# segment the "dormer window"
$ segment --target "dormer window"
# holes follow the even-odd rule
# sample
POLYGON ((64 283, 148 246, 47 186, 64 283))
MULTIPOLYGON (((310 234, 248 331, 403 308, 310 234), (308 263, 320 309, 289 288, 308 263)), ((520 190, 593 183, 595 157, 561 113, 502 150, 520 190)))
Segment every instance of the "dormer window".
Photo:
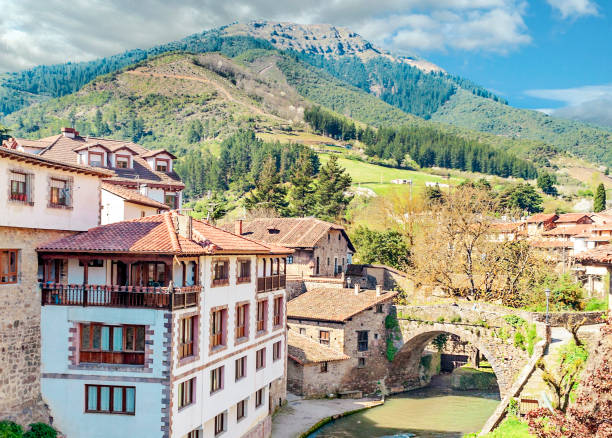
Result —
POLYGON ((89 155, 89 165, 95 167, 105 167, 104 164, 104 153, 100 152, 91 152, 90 150, 89 155))
POLYGON ((118 168, 130 168, 130 157, 127 155, 116 155, 115 158, 115 167, 118 168))
POLYGON ((157 158, 155 160, 155 170, 157 171, 164 172, 168 172, 169 166, 169 160, 165 159, 157 158))

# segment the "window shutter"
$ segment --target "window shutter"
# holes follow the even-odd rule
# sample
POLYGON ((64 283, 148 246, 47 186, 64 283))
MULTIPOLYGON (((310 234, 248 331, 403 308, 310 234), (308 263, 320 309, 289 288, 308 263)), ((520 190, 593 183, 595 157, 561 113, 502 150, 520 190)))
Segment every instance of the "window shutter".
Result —
POLYGON ((66 202, 67 206, 72 206, 73 198, 73 187, 72 180, 67 180, 66 183, 66 202))
POLYGON ((26 174, 26 188, 27 202, 32 203, 34 202, 33 197, 33 188, 34 174, 26 174))

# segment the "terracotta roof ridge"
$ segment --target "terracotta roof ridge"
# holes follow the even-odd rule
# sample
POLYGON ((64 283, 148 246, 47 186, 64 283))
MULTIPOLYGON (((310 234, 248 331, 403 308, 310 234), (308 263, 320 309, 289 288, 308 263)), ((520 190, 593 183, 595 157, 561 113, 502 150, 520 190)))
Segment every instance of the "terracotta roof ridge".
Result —
POLYGON ((231 232, 215 226, 207 222, 202 221, 198 220, 198 222, 202 224, 210 227, 219 231, 230 234, 237 237, 248 241, 259 245, 269 250, 273 248, 262 242, 248 238, 244 236, 235 234, 231 232))
POLYGON ((63 134, 58 134, 54 140, 45 148, 41 151, 40 150, 39 155, 44 155, 44 153, 51 149, 59 140, 59 139, 63 137, 63 134))
POLYGON ((287 240, 289 236, 293 233, 295 229, 299 227, 304 218, 295 218, 293 226, 289 229, 287 233, 285 233, 284 238, 279 242, 282 246, 282 242, 287 240))
POLYGON ((179 242, 171 215, 174 213, 169 212, 167 213, 163 213, 164 219, 167 229, 168 233, 169 233, 173 249, 178 252, 181 252, 181 247, 179 242))

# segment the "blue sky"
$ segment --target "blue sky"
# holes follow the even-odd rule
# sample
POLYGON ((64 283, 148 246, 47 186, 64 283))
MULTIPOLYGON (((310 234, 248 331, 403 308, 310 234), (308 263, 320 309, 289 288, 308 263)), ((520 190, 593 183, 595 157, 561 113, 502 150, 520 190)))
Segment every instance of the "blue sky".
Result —
POLYGON ((547 1, 530 1, 524 14, 525 30, 532 40, 507 52, 453 50, 421 52, 421 55, 449 71, 471 79, 507 97, 512 105, 529 108, 556 108, 577 102, 581 95, 588 97, 588 91, 597 91, 592 89, 576 90, 586 86, 612 86, 612 2, 598 2, 596 14, 572 15, 564 18, 559 11, 552 8, 547 1), (567 100, 551 100, 531 95, 554 97, 567 100), (548 90, 567 90, 564 92, 548 92, 548 90), (532 90, 547 90, 536 93, 532 90))

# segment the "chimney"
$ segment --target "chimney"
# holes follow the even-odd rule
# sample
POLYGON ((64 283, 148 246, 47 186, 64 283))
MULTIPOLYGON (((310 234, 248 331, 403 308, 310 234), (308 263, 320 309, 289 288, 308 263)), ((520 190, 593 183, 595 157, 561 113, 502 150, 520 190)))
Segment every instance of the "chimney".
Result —
POLYGON ((187 239, 192 240, 192 217, 189 215, 177 214, 177 233, 181 236, 187 239))
POLYGON ((378 284, 376 286, 376 296, 379 297, 382 295, 382 285, 378 284))
POLYGON ((67 127, 63 127, 61 130, 62 133, 64 137, 71 138, 75 138, 75 134, 76 132, 74 128, 67 127))
POLYGON ((355 295, 358 295, 360 292, 360 285, 359 283, 355 283, 354 287, 354 291, 355 295))
POLYGON ((140 194, 148 197, 148 186, 145 184, 141 184, 139 188, 140 194))
POLYGON ((241 219, 239 219, 235 221, 234 235, 235 234, 240 236, 241 235, 242 235, 243 220, 241 219))

